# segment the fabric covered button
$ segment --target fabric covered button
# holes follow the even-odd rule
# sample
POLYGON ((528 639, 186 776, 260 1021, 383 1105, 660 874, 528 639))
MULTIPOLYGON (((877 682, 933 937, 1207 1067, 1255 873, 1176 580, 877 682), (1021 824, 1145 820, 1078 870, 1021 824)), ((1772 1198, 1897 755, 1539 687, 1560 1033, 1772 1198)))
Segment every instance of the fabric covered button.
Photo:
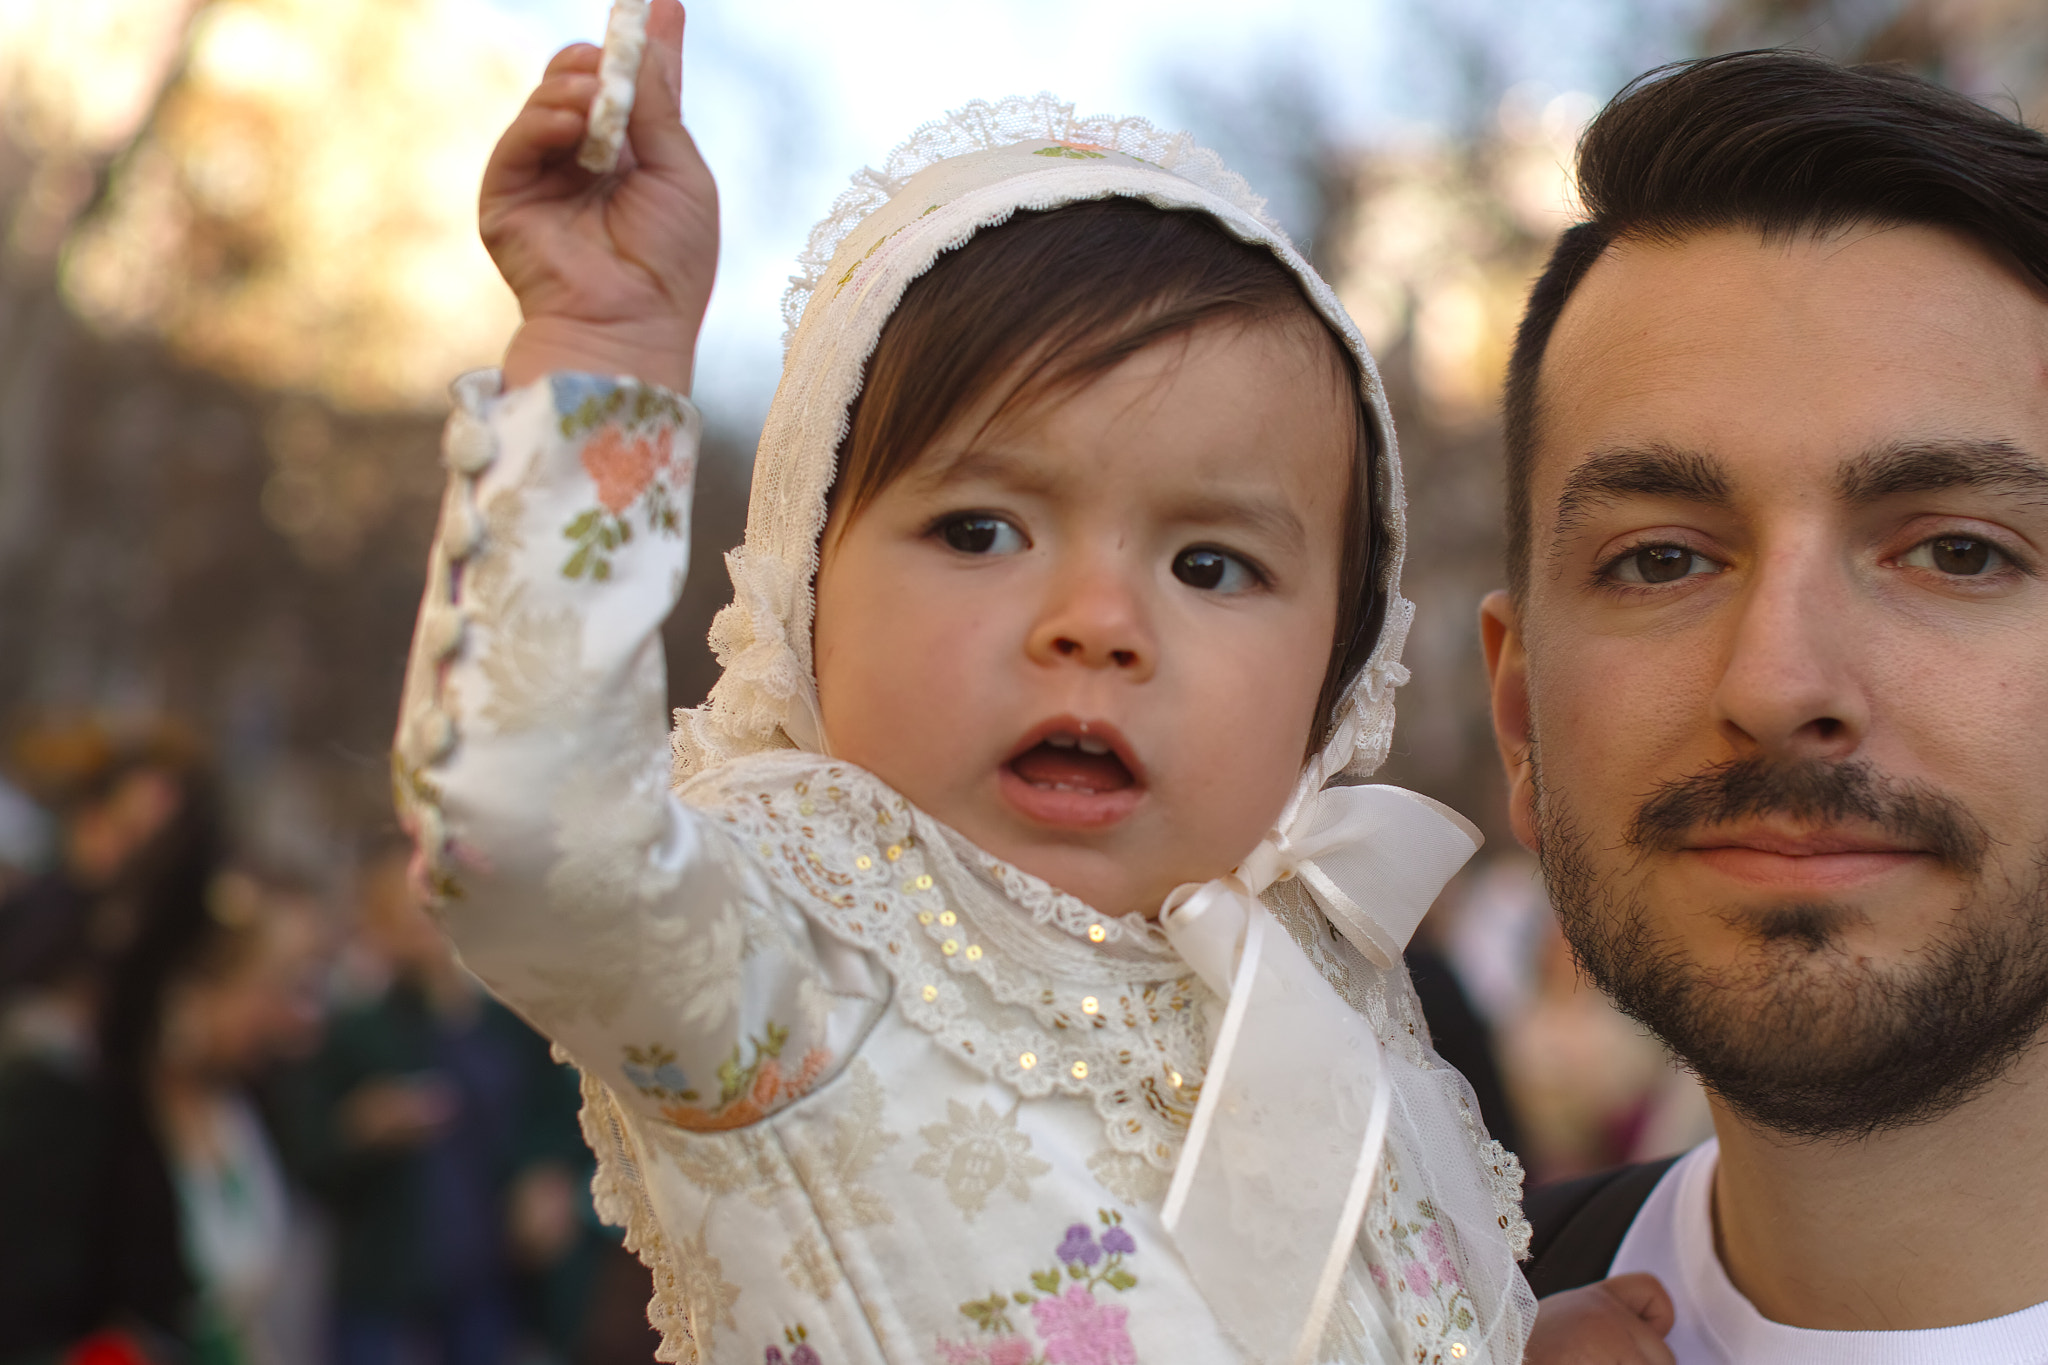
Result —
POLYGON ((443 453, 448 466, 460 473, 473 476, 486 470, 496 458, 496 440, 487 425, 466 410, 459 409, 451 415, 444 433, 443 453))
POLYGON ((484 533, 484 522, 468 497, 459 492, 447 499, 442 532, 442 550, 452 562, 461 562, 473 556, 481 546, 484 533))

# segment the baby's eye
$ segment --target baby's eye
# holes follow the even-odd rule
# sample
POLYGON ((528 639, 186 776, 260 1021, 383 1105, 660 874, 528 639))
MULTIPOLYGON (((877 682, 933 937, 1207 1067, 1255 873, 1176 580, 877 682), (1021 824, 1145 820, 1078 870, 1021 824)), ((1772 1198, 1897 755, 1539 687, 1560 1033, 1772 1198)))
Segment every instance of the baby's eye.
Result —
POLYGON ((2010 562, 2009 558, 1988 541, 1971 536, 1950 535, 1937 537, 1921 543, 1900 558, 1899 563, 1912 567, 1930 569, 1946 575, 1961 577, 1977 577, 1993 572, 2010 562))
POLYGON ((980 514, 968 514, 948 519, 937 529, 948 547, 965 554, 976 555, 1002 555, 1013 554, 1027 547, 1022 532, 1003 518, 980 514))
POLYGON ((1610 580, 1631 585, 1652 585, 1674 582, 1687 577, 1720 572, 1722 566, 1685 546, 1672 544, 1650 544, 1626 552, 1605 566, 1603 572, 1610 580))
POLYGON ((1172 572, 1179 581, 1199 589, 1229 594, 1240 593, 1257 585, 1259 577, 1251 567, 1238 557, 1219 550, 1204 548, 1192 548, 1181 552, 1173 561, 1172 572))

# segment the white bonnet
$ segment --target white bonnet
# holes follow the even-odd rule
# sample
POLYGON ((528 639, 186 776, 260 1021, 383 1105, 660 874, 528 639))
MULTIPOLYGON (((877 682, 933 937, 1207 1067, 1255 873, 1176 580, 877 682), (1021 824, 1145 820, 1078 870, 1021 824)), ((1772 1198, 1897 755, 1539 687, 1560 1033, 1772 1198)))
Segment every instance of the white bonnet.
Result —
POLYGON ((821 748, 812 655, 813 583, 838 451, 869 355, 908 285, 945 252, 1015 213, 1122 195, 1167 208, 1204 212, 1241 240, 1266 246, 1286 266, 1353 356, 1379 445, 1375 510, 1384 545, 1380 586, 1388 597, 1384 624, 1368 663, 1341 699, 1328 743, 1303 777, 1310 791, 1342 772, 1362 778, 1383 763, 1392 736, 1394 689, 1408 678, 1398 659, 1414 609, 1397 591, 1405 546, 1405 500, 1394 432, 1379 375, 1359 333, 1329 288, 1264 211, 1264 203, 1215 153, 1139 119, 1075 118, 1072 106, 1043 95, 967 106, 919 130, 878 169, 864 168, 813 232, 784 301, 787 362, 756 453, 745 545, 727 556, 736 598, 714 621, 709 639, 724 672, 702 707, 678 711, 673 741, 678 781, 730 759, 779 747, 821 748))

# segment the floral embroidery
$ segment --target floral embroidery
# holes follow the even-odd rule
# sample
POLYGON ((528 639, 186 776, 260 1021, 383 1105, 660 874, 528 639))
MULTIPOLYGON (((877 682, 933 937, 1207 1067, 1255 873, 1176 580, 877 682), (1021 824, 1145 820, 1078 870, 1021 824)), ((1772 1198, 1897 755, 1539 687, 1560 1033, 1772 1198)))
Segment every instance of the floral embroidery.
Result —
MULTIPOLYGON (((895 1221, 888 1200, 864 1182, 873 1165, 901 1138, 883 1127, 885 1096, 880 1079, 865 1060, 856 1058, 846 1071, 844 1111, 834 1116, 822 1141, 811 1124, 795 1125, 785 1136, 791 1162, 806 1186, 820 1227, 829 1235, 895 1221)), ((799 1235, 782 1264, 791 1284, 824 1300, 840 1280, 840 1269, 835 1255, 814 1229, 799 1235)))
POLYGON ((1395 1255, 1407 1257, 1390 1267, 1370 1266, 1372 1277, 1384 1292, 1397 1282, 1416 1298, 1434 1301, 1440 1325, 1438 1334, 1470 1331, 1476 1323, 1475 1305, 1461 1277, 1434 1205, 1426 1198, 1417 1204, 1420 1221, 1393 1220, 1387 1230, 1395 1255))
POLYGON ((641 1094, 663 1102, 680 1100, 695 1101, 700 1097, 692 1087, 677 1062, 674 1050, 658 1044, 651 1044, 645 1048, 627 1044, 624 1049, 626 1061, 621 1064, 621 1070, 641 1094))
POLYGON ((683 1178, 713 1198, 732 1193, 744 1193, 757 1207, 769 1207, 791 1184, 791 1174, 777 1143, 757 1129, 720 1134, 688 1133, 667 1125, 650 1125, 646 1133, 683 1178))
POLYGON ((676 1286, 692 1329, 699 1336, 699 1345, 708 1354, 714 1343, 713 1325, 736 1328, 732 1310, 741 1293, 740 1287, 724 1279, 722 1262, 709 1251, 706 1229, 701 1228, 695 1236, 682 1238, 676 1245, 675 1270, 676 1286))
POLYGON ((1089 159, 1103 159, 1107 149, 1103 149, 1094 144, 1071 142, 1058 142, 1038 150, 1032 154, 1039 156, 1084 160, 1089 159))
POLYGON ((662 1103, 661 1115, 681 1127, 703 1131, 724 1131, 753 1124, 778 1104, 789 1102, 809 1092, 828 1067, 832 1055, 822 1047, 811 1048, 793 1070, 785 1072, 781 1058, 790 1030, 770 1019, 762 1036, 736 1043, 730 1056, 718 1067, 719 1099, 714 1109, 683 1102, 662 1103), (743 1048, 752 1054, 743 1064, 743 1048))
POLYGON ((1170 1185, 1170 1173, 1157 1169, 1140 1154, 1119 1152, 1105 1146, 1088 1159, 1088 1167, 1105 1189, 1125 1204, 1153 1204, 1163 1201, 1170 1185))
POLYGON ((688 480, 687 460, 676 460, 672 430, 686 421, 680 401, 662 391, 639 384, 603 386, 576 376, 555 376, 554 398, 564 438, 588 437, 579 456, 584 469, 596 485, 599 505, 577 514, 561 532, 575 547, 561 569, 564 578, 608 581, 612 571, 611 552, 630 542, 635 532, 626 514, 637 504, 644 507, 648 532, 677 538, 684 534, 675 486, 688 480))
POLYGON ((985 1101, 975 1111, 956 1100, 947 1100, 948 1122, 927 1126, 919 1131, 931 1150, 919 1155, 911 1167, 916 1174, 942 1180, 950 1199, 970 1221, 985 1208, 989 1195, 1000 1187, 1021 1203, 1030 1199, 1029 1180, 1050 1171, 1050 1164, 1031 1155, 1031 1138, 1017 1128, 1016 1107, 1000 1115, 985 1101))
POLYGON ((820 1238, 815 1229, 806 1229, 793 1243, 782 1259, 782 1269, 790 1284, 799 1291, 811 1294, 822 1302, 827 1300, 840 1281, 841 1274, 836 1257, 820 1238))
POLYGON ((612 423, 633 427, 687 425, 687 417, 681 400, 661 389, 636 382, 623 383, 570 373, 550 375, 551 395, 563 437, 571 439, 612 423))
POLYGON ((1139 1281, 1126 1267, 1126 1258, 1136 1253, 1136 1242, 1115 1210, 1098 1210, 1100 1232, 1085 1223, 1070 1224, 1056 1248, 1052 1267, 1030 1273, 1032 1291, 993 1292, 988 1298, 961 1304, 959 1312, 973 1323, 978 1334, 960 1342, 941 1337, 936 1344, 946 1365, 1137 1365, 1137 1356, 1127 1328, 1128 1307, 1099 1300, 1096 1291, 1103 1287, 1120 1294, 1136 1287, 1139 1281), (1028 1308, 1038 1341, 1037 1351, 1011 1314, 1012 1305, 1028 1308))
POLYGON ((486 622, 494 626, 490 647, 479 663, 488 686, 479 717, 500 733, 526 732, 556 721, 591 681, 582 666, 583 622, 575 612, 565 608, 550 610, 529 606, 516 588, 502 600, 502 612, 486 622))
POLYGON ((807 1341, 807 1331, 800 1322, 791 1327, 784 1329, 785 1342, 792 1348, 786 1356, 781 1347, 772 1344, 766 1348, 763 1365, 823 1365, 819 1354, 807 1341))

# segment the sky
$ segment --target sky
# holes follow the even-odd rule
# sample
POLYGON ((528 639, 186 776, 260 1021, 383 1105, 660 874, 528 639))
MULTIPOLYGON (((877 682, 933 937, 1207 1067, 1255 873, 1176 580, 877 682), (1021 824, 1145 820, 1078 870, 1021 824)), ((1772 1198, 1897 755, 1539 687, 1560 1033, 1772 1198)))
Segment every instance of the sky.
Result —
MULTIPOLYGON (((1291 129, 1313 125, 1340 146, 1458 133, 1490 115, 1502 91, 1607 95, 1639 69, 1683 55, 1706 0, 999 0, 870 0, 861 6, 817 0, 703 0, 691 5, 685 52, 684 114, 720 183, 724 244, 717 291, 699 344, 698 399, 712 422, 735 430, 757 426, 779 369, 780 297, 801 244, 856 168, 881 161, 918 126, 972 99, 1052 91, 1087 113, 1136 114, 1196 133, 1269 197, 1280 220, 1298 233, 1311 227, 1303 182, 1284 162, 1291 129)), ((600 39, 609 0, 482 0, 538 68, 564 42, 600 39)))

